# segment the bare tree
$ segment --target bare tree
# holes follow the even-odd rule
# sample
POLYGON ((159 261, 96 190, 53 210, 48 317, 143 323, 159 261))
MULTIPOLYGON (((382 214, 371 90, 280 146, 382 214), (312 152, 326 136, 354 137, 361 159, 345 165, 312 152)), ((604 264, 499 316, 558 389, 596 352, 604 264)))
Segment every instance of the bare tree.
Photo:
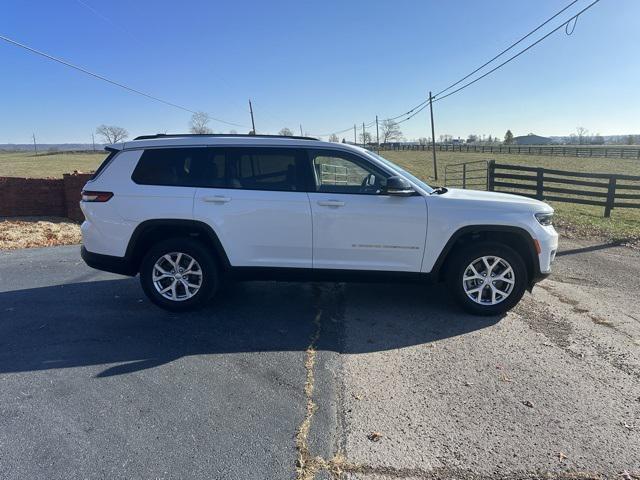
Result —
POLYGON ((205 112, 200 111, 193 114, 190 121, 190 132, 194 134, 211 134, 212 130, 207 126, 210 120, 210 116, 205 112))
POLYGON ((285 127, 278 132, 279 135, 284 136, 292 136, 294 135, 292 131, 289 128, 285 127))
POLYGON ((111 144, 116 143, 125 139, 129 137, 129 134, 127 130, 121 127, 115 126, 110 126, 102 124, 96 128, 96 133, 104 138, 105 143, 111 144))
POLYGON ((386 119, 381 122, 380 128, 380 139, 383 144, 394 140, 398 141, 402 139, 402 133, 399 127, 398 123, 390 119, 386 119))
POLYGON ((418 141, 419 145, 426 145, 431 141, 426 137, 421 137, 417 139, 419 140, 418 141))
POLYGON ((589 142, 590 140, 587 129, 583 127, 577 127, 576 130, 577 135, 579 144, 582 145, 589 142))
POLYGON ((340 141, 340 140, 337 134, 334 133, 330 135, 328 139, 329 142, 334 142, 339 143, 340 141))
POLYGON ((363 136, 363 133, 359 133, 359 139, 361 144, 368 144, 372 142, 372 136, 370 132, 367 132, 365 131, 363 136))

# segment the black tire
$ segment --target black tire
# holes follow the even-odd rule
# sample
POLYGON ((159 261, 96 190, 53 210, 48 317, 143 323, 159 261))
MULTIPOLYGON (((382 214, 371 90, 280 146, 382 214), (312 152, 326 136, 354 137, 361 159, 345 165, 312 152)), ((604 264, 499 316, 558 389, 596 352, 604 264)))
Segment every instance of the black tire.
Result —
MULTIPOLYGON (((521 255, 505 244, 489 242, 485 242, 475 245, 471 245, 452 252, 452 257, 447 273, 447 281, 449 289, 456 300, 467 312, 477 315, 492 316, 503 314, 515 306, 521 299, 528 284, 528 276, 526 267, 521 255), (514 284, 507 296, 496 304, 481 304, 471 298, 465 291, 463 284, 463 279, 468 266, 475 260, 484 256, 493 256, 502 258, 512 268, 514 284)), ((482 288, 482 295, 489 301, 492 287, 488 285, 482 288)), ((506 283, 497 281, 498 288, 508 287, 506 283)), ((496 297, 502 297, 499 293, 496 297)))
MULTIPOLYGON (((177 312, 195 310, 204 306, 218 290, 220 281, 219 269, 213 256, 200 242, 189 238, 172 238, 155 244, 147 253, 142 261, 140 271, 140 281, 144 292, 153 303, 164 309, 177 312), (155 263, 164 256, 173 252, 180 253, 188 255, 198 263, 201 276, 199 287, 191 297, 181 300, 172 300, 162 295, 155 286, 153 279, 153 272, 155 263)), ((190 289, 187 295, 186 284, 178 282, 177 292, 184 297, 193 293, 190 289)), ((200 276, 196 274, 192 274, 185 277, 186 281, 197 283, 200 276)), ((168 278, 165 282, 171 282, 172 278, 168 278)), ((177 260, 176 256, 172 259, 177 260)))

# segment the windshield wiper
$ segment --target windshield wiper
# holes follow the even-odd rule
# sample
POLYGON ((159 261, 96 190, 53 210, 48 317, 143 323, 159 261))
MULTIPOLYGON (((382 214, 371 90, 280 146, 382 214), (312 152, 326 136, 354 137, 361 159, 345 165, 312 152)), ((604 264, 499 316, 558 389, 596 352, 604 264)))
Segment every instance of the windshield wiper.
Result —
POLYGON ((440 195, 445 193, 449 190, 445 187, 437 187, 432 190, 431 195, 435 194, 440 195))

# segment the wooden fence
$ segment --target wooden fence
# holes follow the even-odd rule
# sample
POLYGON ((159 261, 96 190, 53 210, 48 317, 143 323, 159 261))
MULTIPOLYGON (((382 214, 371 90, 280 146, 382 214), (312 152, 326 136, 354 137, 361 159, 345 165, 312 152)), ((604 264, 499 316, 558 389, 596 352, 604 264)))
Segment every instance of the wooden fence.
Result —
MULTIPOLYGON (((636 146, 559 146, 495 145, 497 146, 485 145, 470 145, 436 144, 436 151, 466 152, 469 153, 489 153, 520 154, 554 156, 583 157, 619 158, 630 159, 640 159, 640 147, 636 146)), ((380 150, 399 151, 431 151, 431 145, 413 145, 389 144, 380 146, 380 150)), ((367 148, 375 149, 374 145, 367 148)))
POLYGON ((614 174, 575 172, 506 164, 498 164, 493 160, 489 160, 487 168, 488 190, 509 193, 515 193, 541 200, 590 205, 604 207, 604 216, 609 217, 613 208, 640 208, 640 176, 614 174))

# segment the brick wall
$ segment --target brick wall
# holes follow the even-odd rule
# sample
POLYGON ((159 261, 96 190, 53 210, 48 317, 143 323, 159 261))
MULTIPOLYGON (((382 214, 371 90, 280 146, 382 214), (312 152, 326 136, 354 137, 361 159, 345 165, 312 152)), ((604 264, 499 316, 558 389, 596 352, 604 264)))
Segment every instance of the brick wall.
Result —
POLYGON ((80 209, 79 204, 81 197, 81 192, 86 182, 91 178, 92 174, 73 173, 73 174, 63 174, 64 196, 65 206, 66 212, 66 216, 71 219, 77 221, 83 221, 84 217, 80 209))
POLYGON ((0 216, 63 216, 74 220, 81 221, 83 217, 78 205, 82 188, 92 174, 65 174, 62 179, 43 179, 8 177, 0 177, 0 216))

